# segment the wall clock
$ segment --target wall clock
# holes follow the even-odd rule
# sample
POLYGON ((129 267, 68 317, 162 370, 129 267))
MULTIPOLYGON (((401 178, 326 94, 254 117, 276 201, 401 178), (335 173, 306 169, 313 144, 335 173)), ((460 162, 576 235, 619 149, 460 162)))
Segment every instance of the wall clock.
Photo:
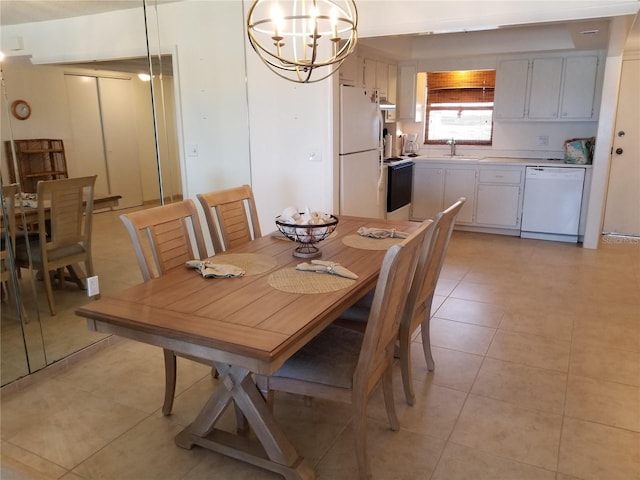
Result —
POLYGON ((18 100, 14 101, 11 105, 11 111, 14 117, 20 120, 26 120, 31 114, 31 108, 29 104, 24 100, 18 100))

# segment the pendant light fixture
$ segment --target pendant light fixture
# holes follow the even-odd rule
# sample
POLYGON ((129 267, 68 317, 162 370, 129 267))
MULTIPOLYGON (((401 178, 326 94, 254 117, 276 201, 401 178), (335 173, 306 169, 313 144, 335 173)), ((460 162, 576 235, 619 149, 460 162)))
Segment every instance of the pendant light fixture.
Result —
POLYGON ((357 41, 357 10, 354 0, 254 0, 247 14, 247 34, 252 47, 269 68, 282 78, 299 83, 313 83, 324 79, 333 74, 348 55, 353 52, 357 41))

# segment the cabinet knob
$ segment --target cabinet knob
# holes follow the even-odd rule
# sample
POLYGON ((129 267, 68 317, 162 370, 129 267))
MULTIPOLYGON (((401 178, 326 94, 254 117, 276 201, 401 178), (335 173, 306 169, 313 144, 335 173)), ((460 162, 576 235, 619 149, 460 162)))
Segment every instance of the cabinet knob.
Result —
POLYGON ((617 148, 615 151, 615 152, 617 155, 621 155, 623 153, 623 149, 621 148, 617 148))

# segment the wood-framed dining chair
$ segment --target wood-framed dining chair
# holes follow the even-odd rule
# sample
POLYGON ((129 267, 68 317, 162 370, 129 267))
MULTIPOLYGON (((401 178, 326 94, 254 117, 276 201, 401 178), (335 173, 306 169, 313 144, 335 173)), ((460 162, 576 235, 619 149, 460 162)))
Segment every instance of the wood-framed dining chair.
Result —
POLYGON ((355 447, 360 479, 369 479, 371 475, 367 452, 366 431, 366 409, 369 396, 381 381, 383 390, 388 419, 393 430, 399 429, 393 398, 392 377, 395 348, 399 326, 420 251, 432 226, 432 221, 425 221, 413 235, 388 249, 383 261, 364 333, 332 324, 286 361, 284 365, 272 376, 256 376, 256 382, 269 404, 273 404, 273 391, 282 391, 310 397, 316 397, 352 404, 355 447))
MULTIPOLYGON (((433 220, 432 238, 430 242, 425 242, 424 247, 420 253, 413 281, 399 327, 398 352, 406 401, 410 406, 415 404, 415 396, 413 388, 411 366, 411 345, 413 333, 420 325, 424 357, 429 371, 434 371, 435 365, 431 352, 430 331, 431 310, 436 287, 446 254, 456 218, 466 199, 461 197, 444 211, 438 213, 433 220)), ((367 316, 370 309, 372 296, 371 292, 360 301, 347 311, 343 315, 336 323, 341 326, 357 330, 363 330, 366 324, 367 316)))
POLYGON ((254 196, 251 187, 246 184, 238 187, 198 194, 197 197, 203 209, 207 223, 215 253, 219 253, 233 247, 247 242, 253 239, 261 237, 261 233, 254 196))
MULTIPOLYGON (((120 216, 131 238, 138 263, 144 281, 156 278, 175 268, 185 268, 185 261, 196 259, 204 259, 206 253, 199 216, 194 202, 188 199, 182 201, 125 214, 120 216)), ((165 368, 165 393, 162 411, 165 416, 171 414, 175 393, 177 369, 176 352, 163 348, 165 368)), ((201 359, 184 355, 179 356, 209 365, 213 365, 201 359)))
POLYGON ((44 281, 51 316, 56 315, 56 311, 52 288, 51 271, 57 271, 59 286, 64 285, 65 280, 64 269, 68 270, 72 280, 81 288, 86 288, 73 266, 81 262, 85 265, 85 278, 93 276, 92 251, 91 247, 94 188, 97 175, 83 177, 41 181, 37 185, 37 201, 38 235, 29 238, 29 243, 18 245, 16 249, 16 257, 20 266, 28 268, 30 266, 27 248, 31 250, 31 266, 41 273, 44 281))

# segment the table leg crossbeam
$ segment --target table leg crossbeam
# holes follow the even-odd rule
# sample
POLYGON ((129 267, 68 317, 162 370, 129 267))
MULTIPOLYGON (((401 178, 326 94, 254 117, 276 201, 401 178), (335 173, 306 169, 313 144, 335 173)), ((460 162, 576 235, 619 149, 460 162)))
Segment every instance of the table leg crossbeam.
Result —
POLYGON ((206 404, 193 423, 179 434, 175 440, 177 445, 190 450, 194 444, 283 475, 287 480, 311 480, 315 478, 314 472, 304 458, 300 456, 279 427, 252 379, 248 370, 244 368, 220 364, 217 368, 221 376, 221 385, 215 390, 206 404), (258 441, 242 433, 243 428, 239 424, 240 436, 215 428, 215 425, 226 408, 232 401, 244 416, 255 433, 258 441))

